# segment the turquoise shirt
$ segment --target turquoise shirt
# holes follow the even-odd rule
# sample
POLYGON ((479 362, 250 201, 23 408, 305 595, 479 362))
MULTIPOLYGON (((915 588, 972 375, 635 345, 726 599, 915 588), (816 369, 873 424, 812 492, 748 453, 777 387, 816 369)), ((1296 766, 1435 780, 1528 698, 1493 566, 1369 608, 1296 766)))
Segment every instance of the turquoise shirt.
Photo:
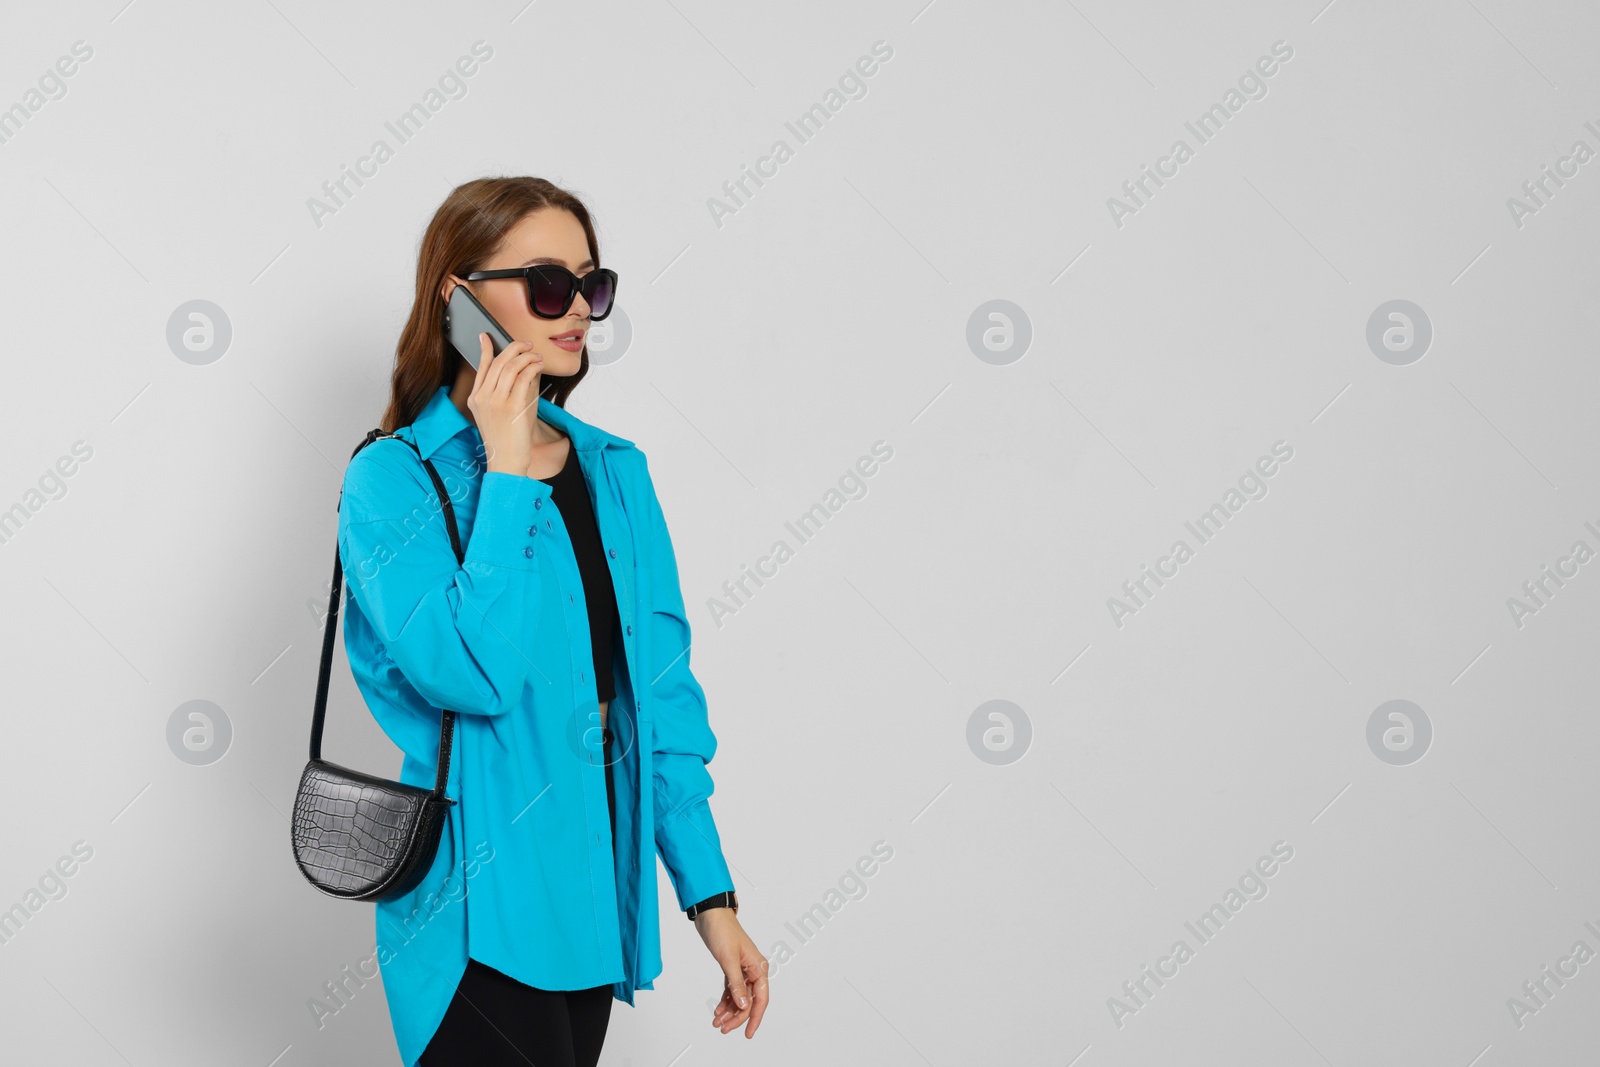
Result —
POLYGON ((412 893, 375 905, 378 960, 402 1062, 414 1067, 452 1000, 469 956, 533 987, 562 990, 608 985, 627 1004, 661 972, 655 853, 667 869, 680 909, 734 887, 708 802, 714 786, 706 766, 716 750, 703 691, 690 669, 690 635, 671 541, 642 450, 540 398, 536 416, 569 436, 591 496, 619 610, 612 673, 616 692, 606 715, 622 755, 613 768, 618 822, 613 850, 588 615, 576 557, 549 484, 525 475, 486 471, 481 435, 440 388, 413 424, 396 430, 434 463, 451 499, 465 557, 458 566, 433 484, 411 446, 382 438, 358 452, 345 473, 337 537, 347 584, 345 646, 356 683, 382 730, 404 752, 400 781, 432 788, 437 768, 441 707, 458 712, 447 789, 451 805, 433 867, 412 893))

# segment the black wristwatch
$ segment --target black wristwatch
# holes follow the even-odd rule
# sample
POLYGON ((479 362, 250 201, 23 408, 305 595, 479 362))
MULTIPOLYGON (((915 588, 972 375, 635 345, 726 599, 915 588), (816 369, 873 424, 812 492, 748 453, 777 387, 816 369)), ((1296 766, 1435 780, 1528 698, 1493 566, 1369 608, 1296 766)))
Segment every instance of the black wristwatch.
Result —
POLYGON ((693 905, 686 910, 686 915, 692 922, 699 913, 715 908, 727 907, 737 912, 738 904, 735 892, 731 891, 725 891, 693 905))

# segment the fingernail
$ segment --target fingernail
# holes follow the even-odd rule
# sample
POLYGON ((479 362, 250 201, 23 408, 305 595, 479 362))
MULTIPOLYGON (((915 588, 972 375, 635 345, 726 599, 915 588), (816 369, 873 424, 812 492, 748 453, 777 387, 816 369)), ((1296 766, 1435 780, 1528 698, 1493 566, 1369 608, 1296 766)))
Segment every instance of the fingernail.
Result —
POLYGON ((745 1007, 747 1004, 747 998, 743 996, 738 998, 738 1002, 741 1008, 745 1007))

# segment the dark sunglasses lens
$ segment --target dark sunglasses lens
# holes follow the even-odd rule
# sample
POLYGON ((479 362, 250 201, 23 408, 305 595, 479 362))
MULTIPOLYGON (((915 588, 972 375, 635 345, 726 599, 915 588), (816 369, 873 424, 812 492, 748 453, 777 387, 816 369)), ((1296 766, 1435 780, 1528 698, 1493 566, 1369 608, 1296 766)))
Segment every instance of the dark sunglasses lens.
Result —
POLYGON ((573 292, 572 277, 564 272, 535 270, 528 277, 530 304, 535 314, 547 318, 555 318, 563 315, 570 305, 573 292))
POLYGON ((567 313, 573 301, 575 289, 581 289, 590 308, 591 318, 603 319, 609 312, 615 291, 615 274, 607 269, 594 270, 580 279, 559 268, 550 267, 531 272, 528 279, 530 304, 535 314, 545 318, 557 318, 567 313))
POLYGON ((591 318, 602 319, 609 314, 615 293, 615 276, 609 270, 599 269, 584 277, 584 296, 591 309, 591 318))

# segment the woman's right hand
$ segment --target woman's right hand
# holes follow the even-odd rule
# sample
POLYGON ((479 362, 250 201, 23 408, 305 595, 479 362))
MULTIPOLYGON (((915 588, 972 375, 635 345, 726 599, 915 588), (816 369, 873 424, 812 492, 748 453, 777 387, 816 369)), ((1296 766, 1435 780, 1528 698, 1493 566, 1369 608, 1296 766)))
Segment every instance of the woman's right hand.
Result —
POLYGON ((489 471, 526 475, 531 458, 532 421, 537 418, 535 383, 540 382, 544 358, 534 352, 531 342, 514 341, 497 355, 492 355, 492 343, 487 333, 480 333, 480 359, 473 387, 467 401, 484 444, 489 471))

